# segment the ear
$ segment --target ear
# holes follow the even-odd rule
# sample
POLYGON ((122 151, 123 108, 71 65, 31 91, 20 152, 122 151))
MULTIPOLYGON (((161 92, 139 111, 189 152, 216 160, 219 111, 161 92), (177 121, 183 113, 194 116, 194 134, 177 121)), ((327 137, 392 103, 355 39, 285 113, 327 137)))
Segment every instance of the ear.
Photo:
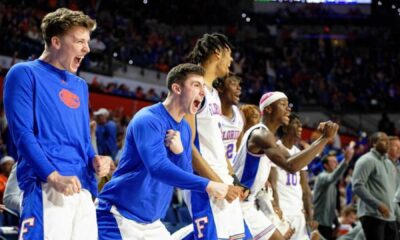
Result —
POLYGON ((59 50, 61 46, 61 41, 59 37, 58 36, 55 36, 51 37, 51 47, 52 45, 55 49, 59 50))
POLYGON ((220 59, 222 58, 222 50, 218 49, 217 48, 214 52, 215 57, 219 60, 220 59))
POLYGON ((172 91, 176 94, 180 95, 182 93, 182 89, 180 85, 176 83, 173 83, 171 87, 172 91))
POLYGON ((269 114, 273 113, 272 112, 272 106, 270 105, 266 107, 265 106, 264 111, 267 112, 269 114))

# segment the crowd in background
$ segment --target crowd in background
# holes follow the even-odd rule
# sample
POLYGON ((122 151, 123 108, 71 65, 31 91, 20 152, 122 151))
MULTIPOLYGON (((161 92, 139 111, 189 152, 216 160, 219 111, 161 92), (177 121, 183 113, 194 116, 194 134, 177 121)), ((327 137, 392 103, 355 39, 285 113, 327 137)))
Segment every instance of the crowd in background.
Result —
MULTIPOLYGON (((248 103, 257 103, 264 92, 283 89, 292 101, 296 103, 296 108, 320 105, 333 112, 356 111, 375 111, 381 109, 399 110, 400 92, 400 81, 395 80, 400 74, 400 49, 396 44, 400 37, 390 28, 354 26, 350 28, 338 26, 304 26, 269 24, 239 24, 235 23, 222 26, 215 29, 225 33, 238 48, 234 50, 232 71, 243 78, 243 92, 241 100, 248 103)), ((162 22, 162 18, 148 18, 148 11, 124 11, 116 6, 110 8, 96 6, 95 1, 66 1, 73 7, 82 9, 96 18, 99 27, 92 37, 91 44, 91 52, 82 66, 85 70, 109 74, 117 68, 126 68, 129 64, 165 73, 177 64, 183 62, 194 42, 207 26, 192 28, 184 25, 162 22), (87 4, 84 8, 78 4, 87 4)), ((43 49, 39 26, 40 21, 48 9, 52 8, 51 1, 37 0, 40 7, 25 8, 9 3, 0 3, 0 50, 0 54, 25 59, 35 59, 43 49)), ((121 112, 104 109, 92 112, 93 124, 93 134, 99 153, 112 156, 117 164, 120 156, 126 129, 130 119, 121 112)), ((362 134, 356 143, 354 156, 347 170, 337 183, 338 198, 336 207, 346 225, 354 225, 356 196, 352 193, 351 182, 354 165, 359 157, 369 151, 368 136, 362 134)), ((165 94, 156 93, 153 88, 144 93, 142 88, 132 89, 123 84, 111 83, 105 86, 95 81, 90 87, 91 91, 101 92, 157 102, 165 98, 165 94)), ((324 169, 321 160, 325 155, 334 154, 340 163, 343 159, 342 146, 339 141, 330 143, 322 154, 309 165, 310 183, 313 187, 314 180, 324 169)), ((0 145, 0 158, 8 156, 17 158, 9 141, 5 119, 3 112, 0 121, 1 134, 0 145)), ((2 164, 12 162, 8 158, 0 161, 0 168, 6 180, 8 168, 2 164)), ((382 124, 379 128, 391 135, 395 134, 395 130, 382 124)), ((310 139, 302 139, 306 142, 311 142, 317 137, 313 134, 310 139)))
MULTIPOLYGON (((69 1, 70 7, 82 9, 96 18, 99 28, 92 36, 90 53, 83 65, 83 69, 109 74, 118 68, 126 68, 129 64, 166 73, 172 67, 183 61, 197 38, 205 31, 216 31, 225 33, 236 46, 232 71, 244 79, 242 101, 255 104, 263 92, 284 89, 298 110, 306 106, 322 106, 334 112, 357 111, 376 111, 380 109, 398 109, 397 103, 400 99, 400 82, 395 79, 399 75, 400 53, 397 43, 400 38, 395 30, 387 26, 301 25, 252 22, 244 24, 242 18, 232 19, 229 24, 216 26, 204 25, 192 26, 165 21, 165 15, 134 6, 113 6, 109 9, 105 3, 99 7, 87 1, 78 4, 74 1, 69 1)), ((0 28, 3 34, 0 38, 0 53, 24 59, 35 59, 39 54, 42 46, 39 25, 40 20, 50 5, 43 4, 38 7, 26 8, 13 4, 0 3, 0 28)), ((133 96, 134 89, 128 90, 123 86, 105 86, 105 93, 112 87, 115 94, 133 96)), ((222 12, 221 19, 226 15, 222 12)))

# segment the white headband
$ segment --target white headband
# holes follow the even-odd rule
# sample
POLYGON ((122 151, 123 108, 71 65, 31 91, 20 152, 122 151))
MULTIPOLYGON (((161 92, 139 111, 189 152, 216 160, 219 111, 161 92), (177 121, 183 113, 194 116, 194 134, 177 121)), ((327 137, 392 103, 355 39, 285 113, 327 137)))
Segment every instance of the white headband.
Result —
POLYGON ((263 112, 264 108, 268 106, 274 102, 280 99, 286 98, 287 100, 287 96, 282 92, 276 91, 274 92, 268 92, 263 95, 260 100, 259 107, 261 112, 263 112))

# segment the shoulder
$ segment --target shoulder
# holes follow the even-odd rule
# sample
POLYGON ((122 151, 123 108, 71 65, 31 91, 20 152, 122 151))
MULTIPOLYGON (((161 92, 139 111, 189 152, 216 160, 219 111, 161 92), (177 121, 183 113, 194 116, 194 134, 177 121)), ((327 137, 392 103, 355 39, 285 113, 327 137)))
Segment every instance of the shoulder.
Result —
POLYGON ((255 128, 250 134, 251 134, 249 137, 249 142, 251 142, 259 146, 260 147, 265 147, 276 146, 276 140, 274 134, 273 134, 268 130, 267 129, 260 126, 259 128, 255 128))
POLYGON ((356 161, 354 170, 356 172, 363 171, 361 172, 370 171, 375 168, 376 164, 376 160, 372 155, 370 151, 369 153, 367 153, 362 156, 356 161))
POLYGON ((20 62, 22 63, 18 63, 12 66, 8 72, 7 76, 12 75, 18 74, 22 74, 27 73, 31 71, 35 68, 35 66, 34 62, 20 62))
POLYGON ((153 125, 160 125, 164 123, 165 121, 164 119, 161 115, 160 117, 161 111, 157 108, 159 107, 157 104, 143 108, 136 113, 131 122, 133 126, 134 124, 135 126, 140 125, 148 125, 146 126, 153 125))

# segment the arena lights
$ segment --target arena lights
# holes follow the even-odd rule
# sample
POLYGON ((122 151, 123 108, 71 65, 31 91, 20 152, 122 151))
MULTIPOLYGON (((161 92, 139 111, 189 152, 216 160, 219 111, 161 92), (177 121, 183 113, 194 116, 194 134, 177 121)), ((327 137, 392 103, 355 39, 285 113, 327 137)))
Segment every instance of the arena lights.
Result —
POLYGON ((377 2, 378 6, 382 6, 382 2, 380 1, 377 2))
POLYGON ((393 3, 392 8, 393 9, 397 8, 396 7, 393 3))
POLYGON ((131 66, 133 64, 133 60, 129 60, 130 61, 128 62, 131 66))
POLYGON ((248 16, 246 19, 246 22, 250 22, 251 20, 250 16, 249 18, 248 16))
POLYGON ((114 58, 118 57, 118 53, 116 52, 114 52, 113 55, 113 57, 116 57, 114 58))
POLYGON ((243 19, 244 18, 247 16, 246 13, 242 13, 241 15, 243 19))
POLYGON ((146 4, 144 5, 148 4, 148 0, 143 0, 143 4, 146 4))

